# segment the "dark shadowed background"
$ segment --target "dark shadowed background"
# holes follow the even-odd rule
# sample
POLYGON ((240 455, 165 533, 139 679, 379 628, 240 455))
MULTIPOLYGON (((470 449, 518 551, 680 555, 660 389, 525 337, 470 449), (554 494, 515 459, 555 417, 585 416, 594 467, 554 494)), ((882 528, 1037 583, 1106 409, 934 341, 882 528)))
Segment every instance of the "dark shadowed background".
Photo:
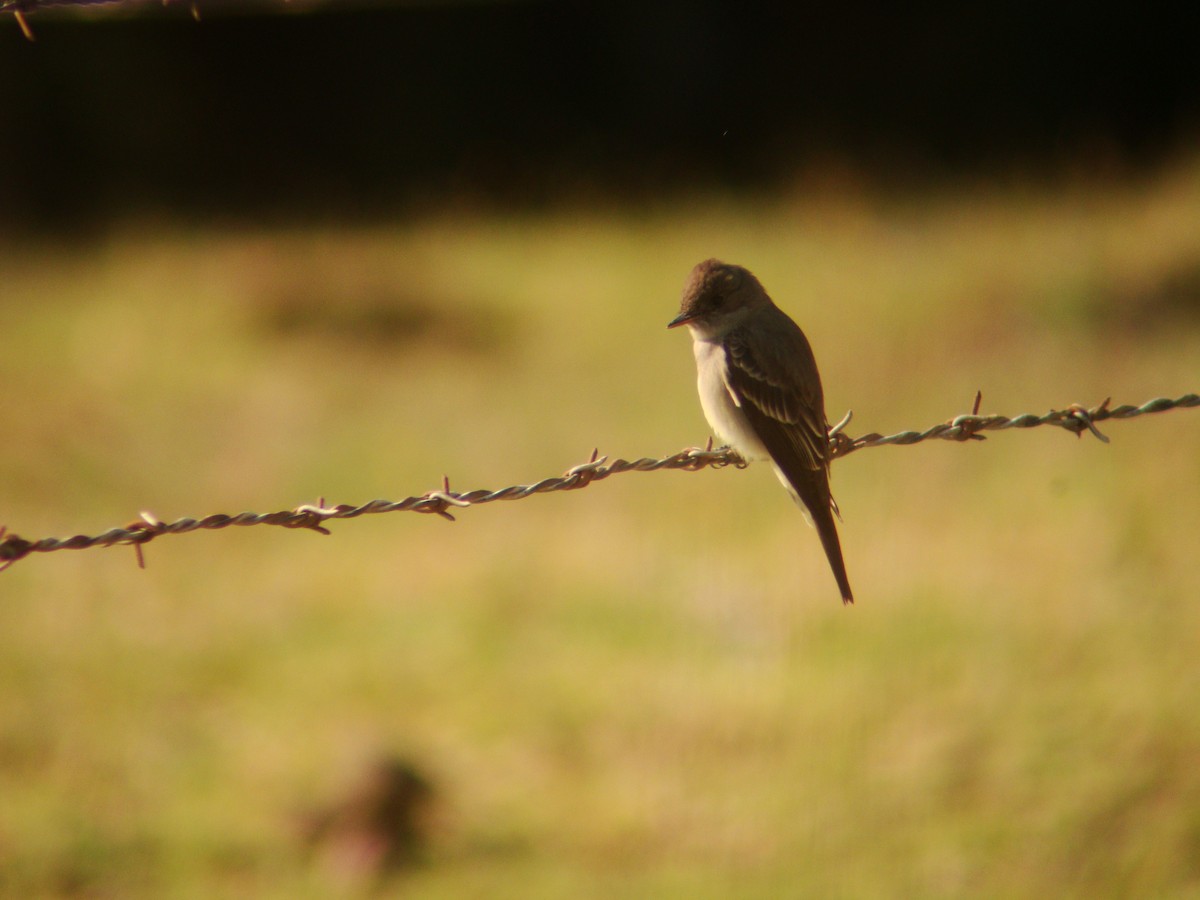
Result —
POLYGON ((39 40, 27 44, 11 19, 3 23, 0 82, 6 86, 0 117, 6 163, 0 170, 0 212, 6 226, 73 226, 101 220, 115 208, 147 209, 187 215, 290 214, 380 215, 410 206, 485 201, 528 208, 568 195, 653 199, 705 185, 766 189, 813 167, 846 169, 889 184, 979 171, 1041 174, 1066 167, 1134 169, 1160 162, 1195 138, 1200 114, 1200 58, 1185 17, 1157 4, 801 4, 748 2, 533 2, 242 4, 199 2, 202 21, 193 21, 186 4, 102 7, 86 16, 53 6, 28 16, 39 40))

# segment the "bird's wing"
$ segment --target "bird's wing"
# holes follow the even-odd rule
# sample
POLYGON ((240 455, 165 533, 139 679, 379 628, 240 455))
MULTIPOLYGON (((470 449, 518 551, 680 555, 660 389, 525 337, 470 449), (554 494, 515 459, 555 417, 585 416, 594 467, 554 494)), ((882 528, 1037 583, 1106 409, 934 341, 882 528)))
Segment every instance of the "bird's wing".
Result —
POLYGON ((820 378, 810 346, 798 326, 775 307, 768 310, 770 317, 730 331, 724 341, 726 364, 726 384, 753 429, 769 453, 779 474, 790 484, 795 498, 807 509, 818 534, 845 603, 854 602, 833 517, 837 511, 829 487, 830 453, 820 378))
POLYGON ((821 384, 811 348, 800 329, 783 312, 778 312, 770 340, 754 340, 744 329, 733 329, 724 341, 728 384, 733 395, 775 461, 787 472, 793 463, 809 471, 828 470, 830 462, 829 447, 821 384))

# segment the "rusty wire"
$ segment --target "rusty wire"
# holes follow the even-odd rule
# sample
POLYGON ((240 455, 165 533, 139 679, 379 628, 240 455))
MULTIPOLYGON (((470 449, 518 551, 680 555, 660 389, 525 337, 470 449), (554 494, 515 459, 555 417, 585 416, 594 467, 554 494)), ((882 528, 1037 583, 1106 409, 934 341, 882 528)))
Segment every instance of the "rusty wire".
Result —
MULTIPOLYGON (((562 476, 547 478, 529 485, 517 485, 495 490, 452 491, 445 476, 441 489, 397 501, 377 499, 358 506, 344 504, 326 506, 323 498, 317 503, 266 514, 245 512, 234 515, 216 514, 199 519, 185 517, 165 523, 149 512, 142 512, 138 521, 93 536, 79 535, 63 539, 47 538, 31 541, 9 533, 0 525, 0 572, 30 554, 127 544, 134 546, 140 566, 143 562, 141 546, 158 536, 239 526, 271 525, 329 533, 323 523, 336 519, 349 519, 368 514, 404 511, 432 514, 454 521, 451 511, 501 500, 517 500, 541 493, 583 488, 592 483, 623 472, 673 469, 696 471, 707 468, 745 467, 747 463, 729 448, 712 449, 711 440, 706 448, 688 448, 660 459, 612 460, 594 451, 589 461, 567 470, 562 476)), ((1186 394, 1177 399, 1157 398, 1137 406, 1122 405, 1111 409, 1109 399, 1091 409, 1076 404, 1038 416, 1026 413, 1015 417, 977 415, 981 397, 977 393, 972 414, 961 415, 922 431, 906 431, 886 436, 874 433, 851 439, 842 432, 851 419, 850 412, 829 431, 832 457, 837 460, 863 448, 891 445, 910 445, 934 438, 954 441, 985 440, 982 431, 1054 425, 1081 436, 1086 430, 1107 444, 1108 438, 1097 429, 1097 423, 1110 419, 1128 419, 1146 414, 1200 406, 1200 394, 1186 394)))

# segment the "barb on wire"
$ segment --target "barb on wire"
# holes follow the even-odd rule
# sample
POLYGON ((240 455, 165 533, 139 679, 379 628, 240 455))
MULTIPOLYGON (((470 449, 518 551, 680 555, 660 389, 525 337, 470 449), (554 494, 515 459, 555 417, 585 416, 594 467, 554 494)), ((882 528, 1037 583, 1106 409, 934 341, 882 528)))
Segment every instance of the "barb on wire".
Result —
POLYGON ((1105 444, 1110 441, 1095 425, 1109 419, 1127 419, 1150 413, 1162 412, 1177 408, 1191 408, 1200 406, 1200 394, 1187 394, 1177 399, 1158 398, 1137 406, 1123 405, 1110 409, 1111 397, 1091 409, 1075 403, 1061 410, 1052 410, 1041 416, 1025 414, 1010 418, 1001 415, 979 416, 978 411, 981 395, 977 393, 972 414, 959 416, 920 432, 906 431, 886 436, 874 432, 852 440, 841 433, 841 429, 848 423, 850 415, 831 429, 830 435, 835 459, 864 448, 888 445, 909 445, 933 438, 961 441, 985 439, 981 431, 1015 428, 1025 429, 1046 425, 1061 427, 1080 436, 1086 429, 1105 444))
MULTIPOLYGON (((584 488, 590 484, 624 472, 675 469, 690 471, 731 466, 742 469, 748 464, 728 447, 713 449, 711 438, 705 448, 687 448, 660 459, 610 460, 594 449, 588 462, 569 468, 562 476, 547 478, 529 485, 517 485, 494 490, 452 491, 447 477, 443 476, 441 489, 397 501, 377 499, 358 506, 343 504, 327 506, 324 499, 292 509, 264 514, 245 512, 236 515, 214 514, 201 519, 185 518, 165 523, 147 511, 130 524, 94 536, 78 535, 66 539, 48 538, 31 541, 10 533, 0 524, 0 572, 32 553, 131 544, 135 549, 139 565, 144 567, 142 546, 161 535, 265 524, 330 534, 324 523, 337 519, 349 519, 368 514, 404 511, 432 514, 454 521, 451 511, 502 500, 517 500, 541 493, 584 488)), ((1111 397, 1092 409, 1076 404, 1038 416, 1025 414, 1014 417, 977 415, 981 396, 977 394, 971 415, 961 415, 922 431, 906 431, 886 436, 874 433, 851 439, 842 432, 851 419, 851 412, 829 430, 832 458, 839 459, 864 448, 891 445, 910 445, 934 438, 957 441, 984 440, 983 431, 1053 425, 1081 436, 1086 430, 1107 444, 1108 438, 1097 429, 1097 423, 1110 419, 1128 419, 1146 414, 1200 406, 1200 394, 1187 394, 1177 399, 1158 398, 1136 406, 1109 407, 1111 397)))

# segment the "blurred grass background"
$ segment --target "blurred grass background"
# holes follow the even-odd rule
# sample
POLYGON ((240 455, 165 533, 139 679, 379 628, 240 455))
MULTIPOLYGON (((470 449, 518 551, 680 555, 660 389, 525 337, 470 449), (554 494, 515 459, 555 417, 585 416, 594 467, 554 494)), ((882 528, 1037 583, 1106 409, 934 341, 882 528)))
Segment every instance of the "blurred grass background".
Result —
MULTIPOLYGON (((36 44, 1 14, 0 289, 0 524, 27 538, 99 532, 148 510, 163 518, 408 496, 439 486, 496 488, 558 474, 591 453, 659 456, 706 440, 687 337, 665 331, 690 266, 712 255, 749 266, 808 333, 822 367, 831 419, 853 407, 852 433, 925 427, 971 408, 1010 414, 1196 392, 1200 361, 1200 75, 1189 21, 1075 2, 1042 9, 808 7, 802 4, 453 2, 26 3, 36 44)), ((611 897, 1200 897, 1199 413, 1180 411, 1105 425, 1111 445, 1049 429, 994 434, 985 442, 864 450, 834 467, 856 607, 842 609, 816 539, 765 469, 628 475, 579 491, 465 511, 456 524, 404 514, 334 523, 332 536, 263 528, 194 534, 151 543, 143 572, 129 547, 29 557, 0 574, 0 895, 15 897, 611 897)))
MULTIPOLYGON (((6 896, 327 896, 372 889, 354 865, 323 864, 306 850, 304 822, 381 756, 410 760, 434 794, 422 862, 381 889, 420 897, 1200 896, 1200 462, 1197 413, 1178 411, 1105 426, 1111 445, 1049 429, 992 435, 985 443, 867 450, 834 466, 845 553, 860 603, 843 610, 814 536, 764 468, 625 476, 579 491, 465 511, 456 524, 403 514, 334 523, 332 537, 262 528, 189 535, 150 544, 143 572, 128 548, 27 558, 0 575, 0 888, 6 896)), ((148 509, 162 518, 420 494, 448 475, 457 490, 533 482, 601 453, 658 456, 706 440, 687 337, 665 331, 689 267, 710 255, 749 266, 808 333, 822 368, 831 420, 853 407, 852 434, 924 427, 965 411, 979 388, 985 413, 1039 412, 1071 403, 1132 402, 1195 391, 1200 370, 1200 160, 1185 158, 1149 177, 1031 184, 972 181, 937 191, 884 191, 804 179, 768 201, 712 190, 654 205, 502 214, 457 210, 381 225, 211 228, 129 218, 90 242, 30 241, 1 249, 2 523, 26 538, 98 532, 148 509)))

